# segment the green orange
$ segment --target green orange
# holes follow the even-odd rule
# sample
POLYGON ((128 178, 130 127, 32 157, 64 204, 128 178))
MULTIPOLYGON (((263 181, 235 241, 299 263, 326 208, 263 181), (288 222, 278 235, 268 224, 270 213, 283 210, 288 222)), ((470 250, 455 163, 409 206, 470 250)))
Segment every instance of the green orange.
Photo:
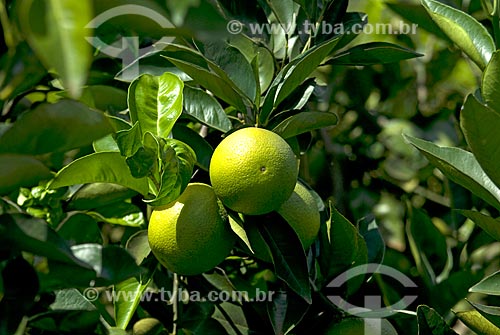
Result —
POLYGON ((298 173, 298 165, 296 157, 291 148, 284 139, 274 132, 260 128, 251 127, 238 130, 226 137, 216 148, 211 159, 209 170, 211 183, 216 194, 227 207, 233 210, 244 214, 253 215, 265 214, 277 209, 289 198, 294 189, 298 173))
POLYGON ((235 237, 230 228, 224 208, 219 202, 213 190, 209 185, 198 183, 190 183, 178 199, 164 206, 154 209, 151 215, 148 230, 148 239, 152 251, 161 264, 171 271, 183 275, 196 275, 212 269, 224 260, 229 254, 235 243, 235 237))

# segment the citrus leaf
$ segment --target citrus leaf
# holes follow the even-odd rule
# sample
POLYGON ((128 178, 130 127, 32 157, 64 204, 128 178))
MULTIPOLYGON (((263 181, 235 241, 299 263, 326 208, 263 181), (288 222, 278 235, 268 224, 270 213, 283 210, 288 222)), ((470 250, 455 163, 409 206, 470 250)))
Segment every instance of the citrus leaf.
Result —
POLYGON ((117 284, 113 288, 115 296, 121 299, 114 299, 114 307, 116 323, 116 326, 124 330, 126 329, 136 310, 143 297, 145 291, 152 279, 151 275, 139 276, 139 280, 134 277, 129 278, 117 284))
POLYGON ((310 307, 310 305, 305 303, 303 299, 295 294, 294 292, 278 291, 273 294, 271 302, 267 304, 267 311, 275 334, 289 334, 302 319, 306 314, 310 307))
POLYGON ((189 146, 182 142, 174 139, 166 139, 165 145, 161 153, 162 171, 159 191, 156 197, 150 200, 144 200, 152 206, 159 206, 167 204, 177 199, 187 186, 191 178, 196 160, 196 156, 194 152, 189 146))
POLYGON ((128 199, 137 194, 137 193, 127 188, 120 185, 109 183, 93 183, 82 186, 72 196, 67 209, 80 210, 87 210, 105 206, 128 199))
POLYGON ((481 94, 485 101, 487 106, 496 111, 500 113, 500 51, 496 50, 494 53, 483 74, 481 85, 481 94))
POLYGON ((459 10, 434 0, 420 0, 432 18, 448 37, 482 69, 486 67, 493 53, 496 49, 493 39, 490 35, 485 27, 474 18, 468 14, 459 10))
POLYGON ((213 97, 201 89, 193 88, 186 86, 184 88, 184 108, 186 113, 202 123, 215 129, 225 132, 231 129, 232 125, 224 110, 218 101, 213 97))
POLYGON ((266 124, 274 108, 276 107, 300 85, 304 80, 308 78, 331 52, 339 40, 339 36, 318 45, 310 49, 294 59, 280 71, 271 85, 271 87, 266 95, 259 119, 262 124, 266 124))
POLYGON ((87 42, 86 37, 91 36, 92 32, 85 28, 92 18, 92 2, 88 0, 73 2, 58 0, 28 0, 20 3, 19 10, 20 26, 30 45, 35 51, 38 57, 48 70, 55 69, 61 78, 64 85, 70 92, 71 97, 78 98, 86 81, 92 58, 92 52, 91 45, 87 42))
POLYGON ((473 95, 469 95, 466 99, 460 115, 460 123, 467 141, 474 155, 484 171, 495 184, 498 188, 500 185, 500 172, 498 168, 498 162, 500 159, 500 135, 497 131, 500 126, 500 114, 485 106, 478 101, 473 95))
POLYGON ((423 56, 423 55, 411 50, 391 43, 383 42, 372 42, 369 43, 358 45, 333 56, 334 57, 326 63, 334 65, 340 65, 365 66, 377 64, 383 64, 395 62, 423 56))
POLYGON ((307 266, 307 262, 302 245, 296 233, 279 215, 275 215, 272 224, 264 224, 258 223, 258 228, 270 249, 277 276, 281 279, 296 293, 309 304, 312 302, 311 293, 311 287, 309 281, 309 271, 307 266))
POLYGON ((92 140, 96 140, 114 131, 111 123, 105 114, 93 110, 78 101, 62 100, 54 104, 44 103, 25 113, 0 137, 0 153, 17 153, 37 155, 55 152, 62 152, 92 144, 92 140), (71 125, 71 131, 68 131, 68 125, 71 125))
POLYGON ((129 238, 126 244, 126 248, 129 253, 133 256, 139 266, 145 258, 151 253, 151 249, 148 240, 148 235, 147 230, 140 230, 129 238))
POLYGON ((500 210, 500 190, 493 182, 484 171, 472 153, 458 148, 446 147, 440 147, 432 143, 406 135, 404 135, 406 141, 415 146, 431 163, 442 171, 451 180, 464 187, 496 208, 500 210))
POLYGON ((234 215, 234 218, 230 213, 228 217, 231 229, 240 239, 240 240, 244 242, 251 252, 254 253, 254 250, 253 250, 246 232, 244 228, 243 224, 240 219, 237 215, 234 215))
POLYGON ((142 138, 141 129, 137 120, 132 127, 128 129, 118 131, 115 135, 115 141, 119 149, 122 156, 127 157, 133 156, 142 146, 142 138))
POLYGON ((0 216, 0 244, 2 249, 7 250, 14 250, 25 251, 57 261, 81 266, 90 269, 86 264, 81 262, 72 252, 69 246, 45 221, 25 215, 18 214, 10 215, 5 214, 0 216))
POLYGON ((143 195, 147 195, 149 188, 147 178, 134 178, 131 174, 128 166, 124 158, 117 152, 100 152, 85 156, 74 161, 60 170, 50 184, 49 187, 53 189, 66 186, 89 183, 100 182, 112 183, 121 185, 136 191, 143 195))
POLYGON ((448 326, 445 321, 434 309, 424 305, 417 306, 418 335, 456 335, 458 334, 448 326))
POLYGON ((492 274, 485 278, 475 285, 469 289, 470 292, 479 293, 490 295, 500 296, 500 271, 499 271, 492 274))
POLYGON ((483 229, 487 233, 493 238, 498 241, 500 241, 500 220, 492 218, 492 217, 481 213, 476 211, 468 210, 459 210, 458 212, 471 220, 483 229))
POLYGON ((386 246, 379 229, 375 219, 372 215, 359 220, 358 225, 358 229, 359 233, 364 239, 368 249, 368 263, 382 264, 384 258, 386 246))
POLYGON ((47 180, 51 178, 52 174, 48 168, 38 160, 31 156, 11 154, 0 154, 0 194, 7 194, 21 187, 29 187, 37 185, 37 183, 43 180, 47 180))
POLYGON ((500 329, 498 328, 484 317, 477 311, 468 311, 466 312, 455 312, 456 315, 465 325, 478 334, 496 335, 500 335, 500 329))
POLYGON ((208 171, 211 157, 214 150, 210 144, 198 133, 190 128, 180 124, 176 124, 173 130, 173 137, 178 140, 183 142, 189 146, 193 149, 196 155, 197 159, 197 165, 206 171, 208 171))
POLYGON ((156 76, 145 74, 133 81, 129 87, 128 100, 130 115, 132 123, 139 122, 142 135, 149 131, 149 132, 162 138, 167 138, 176 121, 182 113, 183 103, 183 82, 176 75, 166 72, 160 76, 156 76))
POLYGON ((286 139, 309 131, 317 129, 334 125, 337 123, 338 119, 336 115, 332 113, 324 112, 302 112, 286 119, 279 124, 273 128, 273 131, 281 136, 286 139))
POLYGON ((74 213, 61 223, 57 230, 57 234, 73 245, 87 243, 103 243, 101 232, 97 223, 92 217, 86 214, 82 213, 74 213))

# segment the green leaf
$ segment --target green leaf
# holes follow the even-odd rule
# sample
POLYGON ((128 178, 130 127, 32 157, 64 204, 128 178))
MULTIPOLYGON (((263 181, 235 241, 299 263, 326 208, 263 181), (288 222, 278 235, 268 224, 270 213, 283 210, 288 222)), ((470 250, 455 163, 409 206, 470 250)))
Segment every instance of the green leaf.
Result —
POLYGON ((379 229, 375 219, 373 216, 369 216, 360 220, 358 223, 358 229, 360 234, 363 238, 367 246, 368 254, 368 263, 382 264, 384 258, 385 252, 385 243, 379 229))
POLYGON ((450 39, 446 36, 432 19, 429 14, 423 6, 419 4, 409 3, 385 3, 385 5, 397 14, 402 17, 408 22, 412 23, 417 24, 419 29, 423 29, 429 32, 446 41, 450 39))
POLYGON ((46 166, 33 157, 24 155, 8 154, 0 154, 0 195, 7 194, 21 187, 31 187, 37 185, 37 183, 43 180, 47 180, 51 178, 52 174, 46 166))
POLYGON ((122 202, 118 203, 114 203, 113 206, 107 206, 98 208, 93 211, 86 212, 96 220, 100 222, 104 222, 109 223, 115 225, 120 225, 132 227, 140 227, 145 225, 144 215, 140 209, 135 205, 129 202, 122 202))
POLYGON ((273 131, 281 136, 286 139, 307 132, 317 129, 334 125, 336 124, 338 120, 336 115, 332 113, 322 112, 302 112, 286 119, 279 124, 273 128, 273 131))
POLYGON ((476 311, 469 311, 465 312, 455 312, 456 316, 468 327, 473 331, 480 335, 500 335, 500 329, 496 327, 489 321, 478 312, 476 311))
POLYGON ((193 150, 188 146, 182 142, 174 139, 167 139, 164 147, 161 153, 162 171, 159 191, 156 197, 151 200, 145 200, 152 206, 159 206, 167 204, 176 199, 185 189, 191 178, 194 166, 196 162, 196 156, 193 150))
POLYGON ((500 172, 498 168, 498 162, 500 159, 500 135, 497 131, 500 126, 500 114, 481 104, 473 95, 468 95, 461 112, 460 123, 467 141, 474 155, 484 171, 499 188, 500 184, 500 172))
POLYGON ((114 290, 115 296, 121 299, 114 299, 114 308, 115 312, 116 326, 125 330, 133 316, 143 296, 144 292, 152 280, 151 274, 146 276, 140 276, 139 280, 134 277, 129 278, 122 282, 114 286, 114 290))
POLYGON ((293 230, 279 215, 275 215, 272 224, 264 224, 258 223, 258 227, 271 252, 277 276, 281 279, 296 293, 310 305, 312 301, 311 294, 311 287, 309 281, 309 273, 306 259, 303 248, 297 235, 293 230))
POLYGON ((129 87, 128 98, 131 119, 132 123, 139 122, 142 135, 149 131, 149 132, 162 138, 168 137, 176 121, 182 112, 183 104, 183 97, 182 93, 184 84, 176 75, 167 72, 160 76, 154 76, 147 74, 142 75, 132 82, 129 87))
POLYGON ((53 189, 65 186, 80 184, 99 182, 113 183, 121 185, 136 191, 143 195, 147 195, 149 188, 147 178, 138 179, 133 177, 125 160, 118 152, 100 152, 85 156, 74 161, 59 171, 49 186, 53 189))
POLYGON ((445 321, 434 309, 429 307, 425 305, 421 305, 417 307, 418 335, 457 335, 457 333, 450 328, 445 321))
POLYGON ((437 228, 426 213, 421 209, 413 208, 409 205, 408 212, 409 220, 407 226, 407 232, 410 244, 410 248, 416 263, 418 271, 426 281, 426 284, 430 287, 436 284, 436 276, 445 271, 449 261, 448 250, 445 237, 437 228))
POLYGON ((237 89, 239 93, 243 95, 251 101, 254 101, 256 96, 256 80, 250 63, 238 49, 222 41, 213 41, 204 44, 204 56, 218 66, 214 66, 211 62, 208 62, 208 66, 222 78, 227 78, 228 82, 237 89))
POLYGON ((500 271, 498 271, 489 276, 485 278, 475 285, 468 290, 471 292, 476 293, 480 293, 490 295, 500 296, 500 271))
POLYGON ((471 220, 479 226, 493 238, 498 241, 500 241, 500 219, 495 219, 490 216, 481 213, 476 211, 468 210, 459 210, 458 212, 471 220))
POLYGON ((118 147, 122 156, 127 157, 133 156, 142 146, 142 136, 140 127, 139 122, 135 122, 132 128, 127 129, 118 131, 115 135, 115 140, 118 147))
POLYGON ((420 0, 432 18, 448 37, 482 69, 486 67, 493 53, 496 49, 493 39, 490 35, 485 27, 470 15, 454 8, 434 0, 420 0))
POLYGON ((21 28, 27 38, 30 45, 47 69, 55 69, 73 98, 78 98, 86 81, 92 58, 92 49, 86 38, 92 36, 92 32, 85 28, 92 19, 92 1, 84 0, 76 2, 71 2, 60 0, 28 0, 20 3, 19 10, 19 17, 21 28))
POLYGON ((305 303, 303 299, 292 292, 280 291, 274 293, 271 302, 267 304, 268 314, 275 334, 289 334, 304 317, 309 309, 310 305, 305 303))
POLYGON ((3 250, 17 250, 30 252, 36 255, 43 256, 56 261, 67 263, 74 264, 88 268, 87 265, 78 260, 73 254, 69 246, 45 221, 20 214, 10 215, 5 214, 0 216, 0 245, 3 250))
POLYGON ((248 248, 253 254, 254 252, 250 243, 249 236, 248 238, 247 233, 245 230, 243 222, 240 219, 237 215, 230 215, 233 213, 230 213, 228 217, 231 229, 240 239, 248 248))
POLYGON ((496 111, 500 113, 500 51, 496 50, 493 54, 490 61, 484 70, 481 85, 481 94, 484 99, 487 106, 496 111))
POLYGON ((87 210, 105 206, 128 199, 137 194, 137 193, 127 188, 120 185, 109 183, 91 183, 83 186, 73 194, 68 205, 68 209, 81 210, 87 210))
POLYGON ((467 189, 493 206, 500 210, 500 191, 483 170, 472 153, 458 148, 444 147, 440 147, 432 143, 406 135, 403 138, 422 152, 429 161, 443 172, 448 178, 467 189))
POLYGON ((496 306, 489 306, 476 303, 472 302, 468 300, 469 303, 485 318, 493 324, 498 328, 500 328, 500 307, 496 306))
POLYGON ((186 113, 200 122, 212 128, 225 132, 229 131, 232 127, 231 123, 220 103, 212 96, 200 89, 184 86, 184 108, 186 113))
POLYGON ((321 270, 325 278, 330 279, 351 267, 362 249, 359 246, 359 242, 363 239, 354 225, 348 220, 334 207, 330 205, 330 216, 325 225, 321 225, 319 234, 320 248, 320 253, 318 259, 321 270))
POLYGON ((69 216, 66 220, 62 222, 60 226, 57 230, 57 233, 69 243, 73 245, 77 244, 90 243, 103 243, 101 232, 97 223, 92 217, 86 214, 82 213, 75 213, 69 216))
POLYGON ((369 42, 371 43, 362 44, 355 46, 347 50, 335 55, 332 59, 327 62, 328 64, 337 65, 367 66, 377 64, 383 64, 395 62, 423 56, 423 55, 411 50, 391 43, 383 42, 369 42))
POLYGON ((93 270, 97 273, 95 286, 104 286, 116 284, 128 278, 142 274, 144 271, 135 262, 131 255, 124 249, 118 246, 113 245, 103 246, 99 244, 92 244, 82 244, 71 247, 73 254, 82 261, 92 266, 93 270))
POLYGON ((271 85, 271 87, 266 96, 262 110, 259 117, 262 124, 266 124, 274 108, 276 107, 300 85, 303 81, 309 77, 332 51, 339 40, 338 36, 310 49, 294 59, 280 71, 271 85))
POLYGON ((62 100, 54 104, 44 103, 25 113, 0 137, 0 153, 17 153, 37 155, 55 152, 63 152, 91 144, 93 140, 98 139, 114 131, 113 127, 105 114, 92 110, 88 107, 78 102, 67 100, 62 100), (67 131, 70 124, 72 131, 67 131))
POLYGON ((149 176, 155 168, 157 163, 157 153, 151 149, 142 147, 140 147, 134 155, 126 158, 126 162, 129 168, 131 173, 134 178, 141 178, 149 176))
POLYGON ((141 264, 144 259, 151 253, 151 249, 148 240, 148 235, 147 230, 140 230, 129 238, 126 244, 126 248, 129 253, 133 256, 137 264, 141 264))
POLYGON ((272 11, 278 22, 283 27, 289 32, 289 29, 294 26, 295 23, 296 13, 299 6, 295 4, 293 0, 266 0, 267 6, 268 4, 272 11))
POLYGON ((197 165, 206 171, 208 171, 211 157, 213 153, 214 149, 212 147, 199 133, 188 127, 177 123, 173 130, 173 137, 178 140, 183 142, 193 149, 195 153, 197 160, 197 165))

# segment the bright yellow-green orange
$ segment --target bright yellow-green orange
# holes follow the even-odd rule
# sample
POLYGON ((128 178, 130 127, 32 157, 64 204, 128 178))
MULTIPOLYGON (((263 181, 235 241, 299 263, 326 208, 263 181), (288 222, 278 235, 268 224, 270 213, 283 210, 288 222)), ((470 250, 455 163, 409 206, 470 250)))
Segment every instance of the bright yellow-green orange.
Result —
POLYGON ((251 127, 238 130, 225 138, 216 148, 211 159, 209 171, 211 183, 216 194, 227 207, 243 214, 254 215, 264 214, 277 209, 289 198, 294 189, 298 173, 298 167, 297 160, 291 148, 282 137, 271 131, 260 128, 251 127))
POLYGON ((190 183, 177 200, 166 205, 153 210, 150 219, 148 231, 149 244, 153 253, 162 265, 171 271, 183 275, 193 275, 202 273, 212 269, 225 259, 229 254, 235 242, 235 236, 231 231, 227 217, 213 190, 209 185, 198 183, 190 183))
POLYGON ((334 324, 327 330, 326 335, 399 335, 395 329, 389 321, 385 319, 370 319, 352 318, 348 318, 341 321, 340 323, 334 324), (380 329, 377 323, 381 322, 380 329))
POLYGON ((307 248, 312 244, 316 238, 320 228, 320 213, 315 199, 309 190, 298 181, 292 194, 289 198, 277 211, 292 227, 299 237, 305 250, 307 248))

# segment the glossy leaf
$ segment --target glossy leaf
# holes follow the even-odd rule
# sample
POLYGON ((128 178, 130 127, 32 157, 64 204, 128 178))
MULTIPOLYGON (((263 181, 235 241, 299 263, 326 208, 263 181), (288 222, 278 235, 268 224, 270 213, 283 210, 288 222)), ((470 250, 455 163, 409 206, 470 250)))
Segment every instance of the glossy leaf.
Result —
POLYGON ((453 331, 443 318, 434 309, 429 307, 425 305, 421 305, 417 307, 418 335, 457 335, 456 331, 453 331))
POLYGON ((461 210, 458 212, 471 220, 479 226, 493 238, 498 241, 500 241, 500 220, 484 214, 480 212, 469 210, 461 210))
POLYGON ((302 299, 293 292, 287 292, 282 290, 275 293, 271 302, 267 306, 270 321, 271 321, 275 334, 289 334, 304 317, 309 309, 310 305, 304 303, 302 299))
POLYGON ((496 50, 494 53, 483 74, 481 86, 481 94, 485 101, 486 105, 497 112, 500 112, 500 51, 496 50))
POLYGON ((92 209, 105 206, 128 199, 137 194, 137 193, 123 186, 110 183, 92 183, 83 186, 76 191, 72 196, 68 206, 69 209, 84 210, 92 209))
POLYGON ((273 131, 281 136, 286 139, 307 132, 317 129, 321 128, 335 125, 337 123, 338 119, 336 115, 332 113, 322 112, 301 112, 301 113, 291 116, 283 121, 275 127, 274 126, 273 131))
POLYGON ((496 327, 489 321, 478 312, 476 311, 469 311, 465 312, 456 312, 455 314, 465 325, 478 334, 496 335, 500 335, 500 329, 496 327))
POLYGON ((466 13, 437 1, 433 0, 421 0, 423 5, 429 13, 432 18, 448 37, 482 69, 486 67, 493 53, 496 49, 493 39, 488 32, 486 28, 473 17, 466 13))
POLYGON ((248 248, 253 254, 255 252, 254 251, 250 243, 250 241, 246 231, 245 230, 243 222, 241 222, 240 218, 236 215, 232 216, 234 215, 229 214, 228 217, 231 229, 240 239, 248 248))
POLYGON ((490 295, 500 296, 500 271, 492 274, 482 280, 478 283, 469 289, 470 292, 479 293, 490 295))
POLYGON ((500 159, 500 135, 497 131, 500 126, 500 114, 483 105, 473 96, 469 95, 465 102, 461 112, 460 123, 467 141, 474 155, 484 171, 496 185, 498 188, 500 185, 500 172, 498 168, 498 162, 500 159))
POLYGON ((385 243, 377 225, 375 218, 373 216, 369 216, 362 219, 358 222, 358 227, 359 233, 363 238, 367 246, 368 254, 368 263, 382 264, 384 258, 385 252, 385 243))
POLYGON ((121 282, 114 286, 114 292, 116 296, 122 299, 115 299, 114 304, 116 326, 122 329, 126 329, 136 310, 143 297, 144 292, 152 280, 152 276, 149 275, 139 276, 139 280, 134 277, 129 278, 122 282, 121 282))
POLYGON ((148 238, 147 230, 140 230, 129 238, 126 244, 126 248, 129 253, 133 256, 137 264, 141 264, 144 259, 151 253, 151 249, 149 245, 148 238))
POLYGON ((276 216, 271 224, 263 224, 259 225, 259 230, 270 249, 277 276, 283 280, 290 288, 309 304, 312 302, 311 293, 311 287, 309 281, 308 271, 306 259, 301 243, 297 235, 289 225, 283 220, 276 216))
POLYGON ((173 130, 173 134, 174 138, 178 140, 183 142, 193 149, 195 153, 197 160, 197 165, 208 172, 211 157, 214 150, 210 144, 198 133, 192 129, 181 124, 177 124, 173 130))
POLYGON ((78 98, 86 81, 91 62, 91 46, 85 38, 93 35, 85 26, 92 20, 92 4, 90 0, 84 0, 76 2, 70 2, 59 0, 30 0, 22 2, 19 8, 19 16, 22 30, 28 38, 28 42, 47 69, 55 69, 61 78, 64 85, 69 91, 73 98, 78 98))
POLYGON ((427 214, 420 209, 408 207, 409 221, 407 227, 407 232, 410 243, 411 251, 415 259, 416 264, 419 271, 429 287, 436 284, 436 277, 445 270, 448 263, 448 251, 445 236, 440 233, 427 214))
POLYGON ((131 174, 124 157, 117 152, 100 152, 85 156, 74 161, 59 171, 49 186, 51 188, 56 188, 73 185, 80 184, 100 182, 112 183, 121 185, 136 191, 145 196, 148 192, 149 186, 146 178, 134 178, 131 174))
POLYGON ((92 217, 86 214, 82 213, 74 213, 61 223, 60 227, 57 228, 57 233, 69 243, 73 245, 87 243, 103 243, 101 232, 97 223, 92 217))
POLYGON ((118 131, 115 135, 115 141, 119 149, 122 156, 129 157, 134 155, 142 146, 142 136, 140 127, 139 122, 135 122, 135 123, 132 127, 126 130, 122 130, 118 131))
POLYGON ((200 122, 215 129, 225 132, 231 129, 232 125, 224 110, 218 101, 212 96, 200 89, 184 86, 184 108, 186 113, 200 122))
POLYGON ((39 181, 51 179, 52 174, 46 166, 38 160, 33 157, 25 155, 7 154, 0 154, 0 194, 7 194, 21 187, 28 187, 35 186, 39 181))
POLYGON ((323 274, 327 279, 331 279, 336 275, 348 269, 354 262, 360 250, 359 245, 359 241, 363 239, 359 234, 355 226, 342 215, 335 207, 330 206, 330 216, 325 225, 321 225, 319 234, 320 248, 319 263, 323 274))
POLYGON ((429 161, 443 172, 451 180, 464 187, 496 208, 500 209, 500 191, 486 174, 472 153, 458 148, 446 147, 440 147, 432 143, 406 135, 404 136, 406 140, 420 150, 429 161))
POLYGON ((69 246, 45 221, 27 216, 18 214, 14 215, 9 215, 5 214, 1 216, 0 233, 1 248, 5 250, 11 249, 30 252, 36 255, 43 256, 53 260, 66 263, 75 264, 86 267, 87 265, 79 261, 73 254, 69 246))
POLYGON ((365 44, 357 45, 347 50, 335 55, 332 59, 328 61, 328 64, 337 65, 365 66, 377 64, 383 64, 395 62, 423 56, 423 55, 411 50, 391 43, 383 42, 371 42, 365 44))
POLYGON ((208 66, 216 73, 231 84, 243 95, 251 101, 255 101, 256 91, 256 82, 251 65, 238 49, 222 41, 213 41, 204 45, 204 56, 213 62, 208 62, 208 66))
POLYGON ((167 138, 176 121, 182 112, 183 104, 183 97, 182 93, 184 84, 176 75, 167 72, 160 76, 154 76, 147 74, 142 75, 132 82, 129 88, 128 101, 132 123, 139 122, 140 129, 142 134, 149 132, 162 138, 167 138))
POLYGON ((303 81, 309 77, 312 73, 332 51, 339 40, 339 38, 334 38, 310 49, 293 60, 280 71, 271 85, 271 87, 266 96, 260 116, 260 121, 265 125, 274 108, 277 106, 299 86, 303 81))
POLYGON ((62 100, 54 104, 43 103, 34 109, 23 114, 0 138, 0 153, 17 153, 37 155, 55 152, 63 152, 88 145, 94 141, 114 131, 113 127, 105 114, 93 110, 78 102, 67 100, 62 100), (68 131, 68 125, 71 125, 71 131, 68 131))
POLYGON ((145 201, 154 206, 159 206, 167 204, 176 199, 183 192, 190 180, 193 172, 194 165, 196 162, 196 156, 193 150, 184 143, 174 139, 167 139, 166 143, 161 153, 162 167, 162 173, 158 193, 154 199, 145 201))

